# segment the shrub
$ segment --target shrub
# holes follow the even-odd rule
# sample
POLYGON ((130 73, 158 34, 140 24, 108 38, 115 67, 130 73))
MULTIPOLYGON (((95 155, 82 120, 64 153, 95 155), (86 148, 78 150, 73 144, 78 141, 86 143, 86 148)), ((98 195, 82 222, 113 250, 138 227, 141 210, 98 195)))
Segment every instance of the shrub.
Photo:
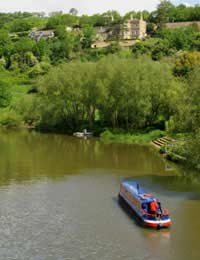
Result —
POLYGON ((22 122, 20 116, 18 115, 13 111, 8 111, 10 112, 5 112, 1 115, 0 120, 0 125, 4 127, 11 128, 15 128, 20 126, 22 122))

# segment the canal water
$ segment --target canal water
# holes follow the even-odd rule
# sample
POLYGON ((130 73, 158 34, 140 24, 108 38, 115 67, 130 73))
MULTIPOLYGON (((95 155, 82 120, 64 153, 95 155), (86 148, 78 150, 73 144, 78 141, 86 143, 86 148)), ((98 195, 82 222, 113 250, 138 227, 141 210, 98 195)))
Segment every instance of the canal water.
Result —
POLYGON ((118 260, 195 260, 200 259, 199 233, 200 229, 200 186, 198 176, 192 176, 187 170, 175 168, 172 164, 166 163, 158 153, 150 147, 116 144, 105 144, 96 139, 86 140, 54 134, 42 134, 24 131, 2 131, 0 133, 0 260, 118 260), (139 226, 133 216, 118 204, 117 199, 120 181, 125 178, 131 178, 141 183, 144 187, 157 196, 170 211, 172 219, 172 225, 170 229, 158 230, 146 229, 139 226))

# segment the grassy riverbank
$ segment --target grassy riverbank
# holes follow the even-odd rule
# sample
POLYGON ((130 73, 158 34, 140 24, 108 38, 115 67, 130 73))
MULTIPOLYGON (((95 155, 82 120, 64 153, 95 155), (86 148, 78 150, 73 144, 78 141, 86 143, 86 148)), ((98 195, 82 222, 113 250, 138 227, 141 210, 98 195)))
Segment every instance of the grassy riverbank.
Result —
POLYGON ((200 171, 200 153, 199 155, 200 147, 200 135, 198 132, 194 134, 183 134, 175 135, 174 137, 176 141, 172 144, 166 145, 162 147, 161 148, 161 153, 165 153, 166 154, 166 158, 174 162, 188 166, 198 171, 200 171))
MULTIPOLYGON (((176 163, 182 165, 192 168, 200 172, 200 157, 199 153, 200 149, 200 134, 193 135, 189 134, 177 134, 172 136, 174 142, 170 142, 162 146, 159 148, 160 153, 165 154, 166 158, 167 159, 176 163)), ((109 143, 113 143, 134 144, 149 145, 152 141, 160 138, 168 134, 164 131, 159 130, 155 130, 148 132, 126 132, 122 130, 114 129, 116 130, 106 130, 100 135, 100 139, 104 142, 109 143)))
POLYGON ((149 144, 151 141, 161 137, 165 135, 165 132, 160 130, 156 130, 148 132, 136 132, 132 133, 119 130, 115 130, 111 131, 109 130, 105 130, 100 136, 101 140, 105 142, 112 143, 116 143, 135 144, 149 144))

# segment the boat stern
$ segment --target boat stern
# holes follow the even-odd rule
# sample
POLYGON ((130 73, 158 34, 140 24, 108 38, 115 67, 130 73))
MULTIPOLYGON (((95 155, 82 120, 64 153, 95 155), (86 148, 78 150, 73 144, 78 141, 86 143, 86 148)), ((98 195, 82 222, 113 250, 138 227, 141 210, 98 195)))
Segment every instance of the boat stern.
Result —
POLYGON ((170 219, 160 220, 152 220, 144 219, 144 224, 146 227, 161 228, 166 228, 170 226, 171 224, 171 219, 169 218, 170 219))

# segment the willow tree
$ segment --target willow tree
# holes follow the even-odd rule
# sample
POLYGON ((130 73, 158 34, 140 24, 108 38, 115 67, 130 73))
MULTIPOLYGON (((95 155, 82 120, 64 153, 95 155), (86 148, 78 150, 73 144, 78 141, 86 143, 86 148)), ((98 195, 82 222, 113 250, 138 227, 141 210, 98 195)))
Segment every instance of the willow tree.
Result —
POLYGON ((53 127, 76 129, 86 124, 92 127, 98 118, 102 126, 113 127, 117 127, 129 129, 136 129, 154 125, 156 122, 168 120, 172 112, 171 105, 171 99, 174 93, 178 84, 172 74, 171 68, 167 65, 163 63, 153 61, 149 58, 141 58, 137 59, 127 58, 121 58, 116 55, 112 55, 106 57, 98 62, 75 62, 62 65, 52 69, 39 83, 39 91, 41 120, 41 124, 53 127))
POLYGON ((99 105, 99 109, 102 119, 105 123, 113 126, 113 127, 139 128, 152 125, 159 120, 167 120, 170 116, 170 100, 169 93, 172 93, 172 88, 175 88, 177 83, 172 74, 170 67, 163 63, 155 62, 149 59, 143 58, 132 60, 134 59, 121 59, 115 56, 101 60, 97 66, 97 72, 98 84, 102 84, 104 91, 104 98, 99 105))

